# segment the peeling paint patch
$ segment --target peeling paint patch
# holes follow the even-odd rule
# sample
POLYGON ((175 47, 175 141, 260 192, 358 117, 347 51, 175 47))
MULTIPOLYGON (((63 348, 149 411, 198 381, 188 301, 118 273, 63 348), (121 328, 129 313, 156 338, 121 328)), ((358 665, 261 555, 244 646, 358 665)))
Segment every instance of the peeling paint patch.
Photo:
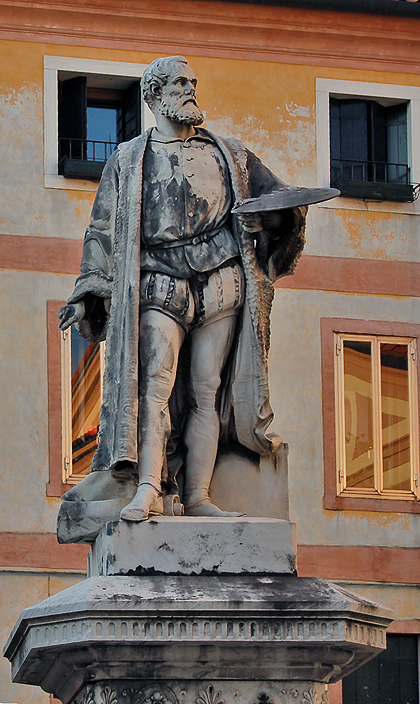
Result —
POLYGON ((242 115, 239 110, 232 115, 225 115, 208 121, 206 126, 213 132, 225 137, 234 137, 238 138, 281 178, 288 183, 304 186, 313 186, 316 180, 315 124, 310 118, 310 108, 301 108, 309 113, 308 117, 288 117, 280 113, 276 115, 276 125, 274 129, 269 130, 256 115, 242 115), (302 163, 305 163, 305 170, 302 169, 302 163))
POLYGON ((304 106, 298 105, 293 102, 284 104, 286 105, 286 109, 291 116, 296 117, 302 117, 312 119, 312 112, 309 106, 304 106))

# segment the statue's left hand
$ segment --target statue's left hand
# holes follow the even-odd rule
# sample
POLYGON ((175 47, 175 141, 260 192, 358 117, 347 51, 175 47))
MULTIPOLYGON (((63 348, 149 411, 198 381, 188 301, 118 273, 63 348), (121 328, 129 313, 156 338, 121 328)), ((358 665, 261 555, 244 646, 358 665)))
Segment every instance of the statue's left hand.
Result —
POLYGON ((79 322, 84 318, 85 312, 85 306, 82 300, 78 302, 64 306, 59 310, 58 316, 60 319, 59 327, 63 332, 73 324, 79 322))
POLYGON ((241 213, 236 215, 244 230, 249 233, 253 234, 257 232, 260 232, 262 228, 260 215, 257 213, 241 213))

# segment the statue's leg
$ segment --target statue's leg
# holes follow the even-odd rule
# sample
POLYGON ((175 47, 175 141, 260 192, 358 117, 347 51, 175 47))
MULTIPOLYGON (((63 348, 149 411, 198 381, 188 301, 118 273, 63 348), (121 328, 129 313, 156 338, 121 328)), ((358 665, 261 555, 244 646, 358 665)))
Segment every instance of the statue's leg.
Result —
POLYGON ((220 424, 216 406, 216 398, 221 382, 221 374, 233 342, 236 324, 236 315, 230 315, 198 328, 191 333, 191 367, 190 380, 193 403, 188 416, 184 440, 187 448, 184 500, 186 514, 198 516, 239 516, 244 514, 220 511, 211 501, 208 493, 217 454, 220 424))
POLYGON ((146 520, 151 512, 161 513, 161 475, 167 441, 170 434, 170 420, 168 403, 175 382, 179 351, 185 336, 183 328, 172 318, 157 310, 143 310, 140 315, 139 356, 140 369, 139 378, 139 454, 138 459, 139 485, 135 498, 121 512, 122 519, 136 522, 146 520))

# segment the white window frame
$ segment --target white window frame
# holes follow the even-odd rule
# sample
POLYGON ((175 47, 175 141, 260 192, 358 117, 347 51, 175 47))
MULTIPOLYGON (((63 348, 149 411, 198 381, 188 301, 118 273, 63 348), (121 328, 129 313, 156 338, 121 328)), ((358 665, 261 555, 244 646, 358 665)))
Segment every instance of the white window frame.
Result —
MULTIPOLYGON (((71 327, 61 334, 61 400, 62 412, 62 483, 72 485, 76 484, 84 478, 84 476, 73 475, 72 466, 72 397, 71 382, 72 378, 71 371, 71 327)), ((105 366, 105 342, 100 342, 100 370, 101 398, 102 394, 103 377, 105 366)))
MULTIPOLYGON (((44 55, 44 184, 46 188, 52 188, 68 190, 96 191, 98 184, 89 180, 77 179, 68 179, 58 173, 58 71, 66 71, 77 73, 127 77, 140 80, 148 64, 142 64, 112 61, 105 61, 79 58, 44 55)), ((142 98, 141 115, 143 130, 155 124, 153 114, 142 98)))
POLYGON ((335 360, 335 370, 334 374, 335 386, 336 455, 337 487, 337 495, 358 498, 400 499, 407 500, 420 499, 419 472, 419 426, 417 361, 417 342, 415 338, 385 335, 340 333, 336 332, 334 336, 335 360), (380 343, 405 344, 408 348, 409 422, 410 434, 410 449, 411 491, 383 489, 382 426, 381 419, 382 399, 380 381, 380 343), (346 485, 345 409, 345 393, 344 370, 343 341, 362 341, 372 343, 372 382, 373 442, 374 488, 353 488, 346 485))
MULTIPOLYGON (((420 183, 420 87, 320 78, 316 78, 316 135, 317 155, 317 186, 324 188, 330 186, 330 97, 385 99, 408 101, 407 112, 408 162, 410 169, 410 179, 412 183, 420 183)), ((420 197, 412 203, 400 203, 389 201, 380 202, 353 198, 342 197, 318 205, 318 207, 325 208, 404 213, 415 215, 420 215, 420 197)))

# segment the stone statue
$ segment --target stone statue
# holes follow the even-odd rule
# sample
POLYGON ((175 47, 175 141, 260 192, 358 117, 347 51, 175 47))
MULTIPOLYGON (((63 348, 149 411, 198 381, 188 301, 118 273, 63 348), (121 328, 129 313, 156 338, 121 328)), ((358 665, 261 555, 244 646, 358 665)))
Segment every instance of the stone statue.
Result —
POLYGON ((232 214, 232 206, 250 198, 257 198, 285 188, 283 183, 236 139, 221 138, 200 127, 204 119, 196 99, 197 76, 182 56, 154 60, 142 76, 143 97, 155 115, 156 127, 118 147, 105 166, 93 208, 91 221, 85 236, 80 276, 66 306, 60 312, 62 331, 76 323, 81 334, 90 341, 106 340, 106 357, 98 448, 89 475, 77 487, 77 496, 108 495, 100 469, 119 481, 139 481, 133 500, 121 511, 121 519, 138 522, 163 511, 162 494, 177 495, 179 473, 184 476, 182 498, 187 516, 238 516, 243 514, 222 511, 210 501, 209 490, 219 443, 237 442, 262 456, 273 452, 272 439, 265 433, 272 419, 267 382, 267 357, 269 346, 269 318, 273 295, 273 280, 293 272, 304 246, 305 206, 257 213, 232 214))

